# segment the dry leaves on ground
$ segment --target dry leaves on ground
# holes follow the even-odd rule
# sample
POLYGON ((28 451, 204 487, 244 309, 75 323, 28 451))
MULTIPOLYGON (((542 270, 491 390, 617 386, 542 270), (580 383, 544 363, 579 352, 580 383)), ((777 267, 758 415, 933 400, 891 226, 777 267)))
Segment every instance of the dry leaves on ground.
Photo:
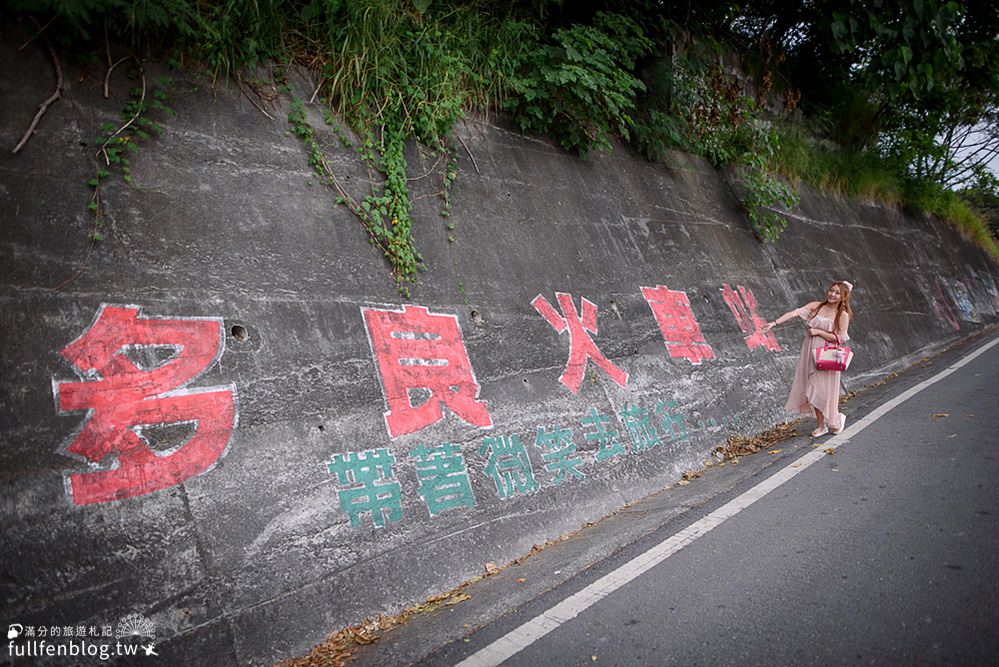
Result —
POLYGON ((726 444, 716 447, 712 451, 712 455, 723 460, 736 462, 740 456, 752 454, 769 448, 782 441, 795 436, 795 423, 782 423, 751 438, 735 434, 730 434, 726 444))

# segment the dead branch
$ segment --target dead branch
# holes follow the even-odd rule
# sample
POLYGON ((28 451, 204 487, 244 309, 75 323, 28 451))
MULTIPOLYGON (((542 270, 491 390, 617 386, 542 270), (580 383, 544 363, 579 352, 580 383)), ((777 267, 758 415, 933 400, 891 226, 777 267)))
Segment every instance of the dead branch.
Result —
POLYGON ((255 107, 264 115, 268 118, 273 121, 276 119, 271 115, 256 102, 246 91, 242 84, 241 76, 237 76, 237 85, 239 88, 241 93, 249 100, 251 104, 255 107))
POLYGON ((109 99, 109 81, 112 71, 123 62, 131 58, 133 56, 124 56, 112 64, 109 58, 109 64, 104 79, 103 95, 105 99, 109 99))
POLYGON ((316 87, 309 101, 309 104, 313 104, 315 101, 322 87, 322 79, 316 87))
MULTIPOLYGON (((27 142, 35 130, 42 116, 50 105, 61 98, 63 83, 63 73, 58 58, 47 37, 43 33, 42 37, 47 47, 53 62, 57 77, 57 81, 55 89, 51 95, 45 100, 41 104, 32 122, 17 145, 11 153, 17 154, 27 142)), ((39 24, 35 21, 36 26, 39 24)))
POLYGON ((52 291, 60 291, 73 282, 81 275, 88 265, 94 249, 97 243, 96 236, 92 236, 90 246, 83 262, 73 275, 62 283, 52 288, 52 291))
POLYGON ((91 258, 97 242, 99 228, 102 214, 100 192, 100 184, 99 182, 94 191, 92 200, 97 204, 94 210, 94 229, 91 235, 88 251, 83 261, 74 274, 58 285, 50 289, 53 291, 60 291, 73 282, 81 275, 88 265, 91 258))
POLYGON ((105 20, 104 25, 104 29, 106 56, 108 66, 105 75, 103 92, 105 100, 109 98, 109 81, 112 71, 120 64, 132 56, 125 56, 115 62, 112 62, 109 37, 108 38, 107 21, 105 20))
MULTIPOLYGON (((50 20, 33 35, 19 47, 18 51, 23 51, 30 43, 47 29, 56 18, 54 15, 50 20)), ((37 22, 35 22, 37 28, 37 22)))
POLYGON ((478 175, 482 175, 477 165, 477 163, 473 155, 470 151, 463 139, 458 134, 454 134, 462 145, 466 152, 469 156, 478 175))

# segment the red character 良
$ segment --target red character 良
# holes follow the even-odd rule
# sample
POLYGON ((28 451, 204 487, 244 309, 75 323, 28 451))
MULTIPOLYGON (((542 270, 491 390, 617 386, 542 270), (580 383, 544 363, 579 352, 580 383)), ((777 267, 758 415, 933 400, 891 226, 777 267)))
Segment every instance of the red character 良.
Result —
POLYGON ((97 317, 86 333, 59 352, 81 376, 81 381, 53 383, 59 413, 87 411, 87 422, 65 451, 87 461, 98 470, 68 475, 68 486, 73 504, 80 505, 112 501, 146 494, 178 484, 212 466, 226 450, 236 418, 234 386, 191 388, 187 385, 214 365, 224 350, 221 318, 139 318, 139 308, 102 305, 97 317), (154 451, 142 436, 142 427, 193 423, 194 434, 180 446, 166 452, 154 451), (135 348, 165 348, 173 354, 151 368, 142 367, 127 355, 135 348))
POLYGON ((478 400, 479 387, 469 361, 456 316, 430 313, 426 307, 406 306, 402 311, 361 308, 368 333, 371 348, 380 373, 383 390, 388 407, 385 418, 390 438, 412 433, 443 419, 442 405, 446 406, 457 416, 466 422, 482 428, 492 428, 492 421, 485 402, 478 400), (410 391, 429 391, 429 397, 417 406, 413 404, 410 391))

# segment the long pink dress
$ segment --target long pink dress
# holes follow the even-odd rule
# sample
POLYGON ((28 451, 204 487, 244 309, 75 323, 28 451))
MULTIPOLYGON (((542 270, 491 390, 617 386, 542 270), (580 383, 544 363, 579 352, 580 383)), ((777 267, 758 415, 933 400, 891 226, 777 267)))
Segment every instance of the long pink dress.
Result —
MULTIPOLYGON (((820 336, 810 336, 806 332, 787 403, 785 407, 786 412, 813 415, 815 409, 821 411, 829 428, 837 431, 842 426, 839 409, 840 371, 820 371, 815 368, 815 351, 828 342, 820 336)), ((808 320, 810 309, 803 307, 794 311, 800 318, 807 321, 807 326, 829 332, 833 332, 834 323, 832 319, 817 315, 808 320)), ((844 342, 850 339, 848 335, 840 339, 844 342)))

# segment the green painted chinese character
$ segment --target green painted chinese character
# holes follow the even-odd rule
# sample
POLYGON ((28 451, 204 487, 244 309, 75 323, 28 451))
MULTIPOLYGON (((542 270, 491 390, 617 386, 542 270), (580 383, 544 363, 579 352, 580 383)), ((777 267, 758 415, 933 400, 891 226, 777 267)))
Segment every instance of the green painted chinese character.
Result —
POLYGON ((443 511, 458 507, 475 507, 475 502, 469 482, 466 466, 459 445, 446 443, 430 450, 421 444, 409 452, 409 457, 415 461, 417 473, 420 480, 419 494, 424 500, 432 517, 443 511))
POLYGON ((491 437, 484 438, 478 454, 489 456, 486 467, 486 472, 493 480, 501 499, 536 489, 538 485, 534 478, 531 463, 527 452, 516 434, 511 436, 491 437))
POLYGON ((629 404, 620 414, 626 426, 633 445, 633 451, 638 452, 644 451, 663 444, 655 427, 651 420, 648 410, 629 404))
POLYGON ((685 416, 682 412, 679 412, 677 403, 673 401, 658 404, 656 411, 661 421, 661 428, 671 441, 679 440, 688 442, 689 438, 686 427, 685 416))
POLYGON ((597 443, 599 448, 595 456, 596 462, 601 462, 619 455, 628 453, 624 445, 618 441, 618 431, 609 431, 603 426, 610 420, 609 416, 600 415, 595 408, 591 408, 590 415, 581 419, 581 423, 584 427, 593 426, 593 431, 585 434, 585 438, 588 443, 597 443))
POLYGON ((538 427, 535 446, 543 450, 543 459, 546 463, 545 470, 550 473, 558 473, 552 480, 555 485, 559 485, 566 481, 567 473, 579 480, 585 479, 585 474, 578 469, 584 461, 578 456, 574 456, 577 451, 576 445, 572 440, 572 429, 563 429, 557 424, 552 431, 546 431, 542 428, 538 427))
POLYGON ((329 472, 336 475, 341 485, 361 485, 356 488, 345 489, 338 492, 341 507, 349 516, 351 525, 358 528, 361 524, 361 513, 370 512, 375 526, 384 526, 385 519, 384 511, 388 509, 388 520, 393 523, 402 520, 401 491, 400 485, 393 477, 392 466, 395 462, 395 457, 385 447, 374 450, 341 454, 334 454, 328 468, 329 472))

